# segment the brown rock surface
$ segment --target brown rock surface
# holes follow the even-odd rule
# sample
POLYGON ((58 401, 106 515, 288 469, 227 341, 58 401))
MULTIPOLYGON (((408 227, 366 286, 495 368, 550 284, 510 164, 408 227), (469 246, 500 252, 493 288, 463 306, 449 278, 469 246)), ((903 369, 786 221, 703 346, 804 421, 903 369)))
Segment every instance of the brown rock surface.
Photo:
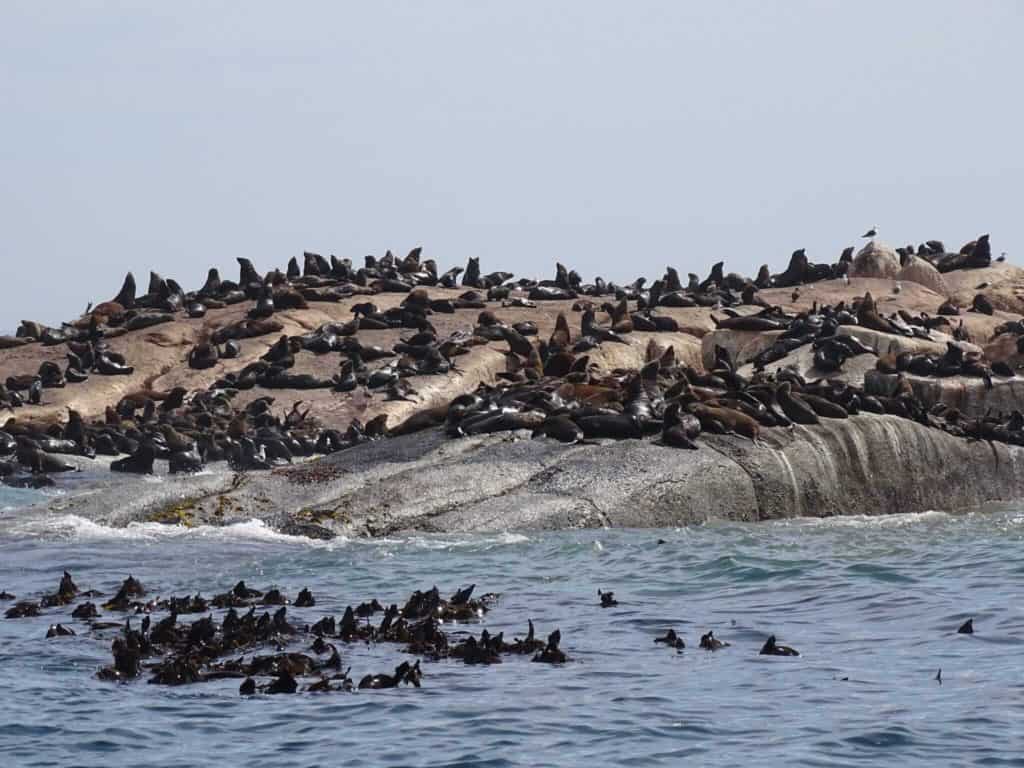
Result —
POLYGON ((949 294, 949 290, 941 273, 930 263, 924 259, 910 254, 907 262, 897 274, 895 279, 903 284, 911 282, 920 284, 941 295, 945 296, 949 294))
POLYGON ((900 270, 900 263, 898 255, 891 247, 883 243, 872 240, 857 253, 852 262, 849 273, 851 277, 886 278, 895 279, 900 270))
MULTIPOLYGON (((372 297, 358 296, 338 303, 314 302, 308 309, 277 311, 272 317, 284 326, 281 332, 240 341, 242 355, 202 371, 187 367, 187 353, 203 334, 244 318, 253 301, 209 311, 204 319, 190 319, 179 313, 173 322, 122 334, 110 340, 111 349, 124 355, 135 370, 130 376, 103 376, 93 373, 87 382, 44 390, 42 405, 19 409, 16 416, 43 421, 66 418, 67 408, 78 410, 86 419, 101 417, 105 409, 125 395, 149 385, 161 391, 180 386, 193 390, 207 388, 227 372, 236 371, 259 359, 282 334, 302 335, 328 322, 346 322, 352 319, 351 306, 369 298, 382 310, 399 305, 406 295, 386 292, 372 297)), ((472 391, 482 381, 493 383, 495 374, 506 369, 505 342, 491 342, 455 359, 462 375, 411 376, 407 381, 421 394, 417 402, 385 401, 383 392, 358 389, 351 393, 337 393, 330 389, 297 390, 256 388, 241 391, 235 401, 239 404, 270 394, 285 408, 301 399, 325 425, 345 429, 354 416, 364 420, 386 412, 392 427, 419 408, 441 404, 463 392, 472 391)), ((674 346, 678 358, 686 364, 701 368, 700 339, 689 333, 633 333, 627 335, 628 344, 606 343, 587 354, 604 370, 642 366, 648 341, 653 338, 661 347, 674 346)), ((553 330, 558 313, 565 312, 574 335, 579 333, 580 313, 571 311, 572 301, 539 302, 536 308, 503 308, 496 301, 487 304, 500 320, 510 323, 532 319, 540 329, 537 338, 546 340, 553 330)), ((33 344, 0 350, 0 381, 11 375, 34 374, 45 359, 64 367, 66 346, 33 344)), ((341 353, 318 355, 304 351, 297 354, 293 373, 308 373, 328 381, 339 369, 341 353)), ((441 338, 457 330, 473 331, 480 309, 461 309, 452 314, 436 313, 429 317, 441 338)), ((701 334, 714 327, 709 309, 658 307, 657 314, 675 317, 680 324, 701 334)), ((356 336, 362 345, 377 345, 387 349, 413 332, 407 329, 360 330, 356 336)), ((429 288, 430 298, 456 298, 464 289, 429 288)), ((374 367, 385 364, 386 360, 369 364, 374 367)))

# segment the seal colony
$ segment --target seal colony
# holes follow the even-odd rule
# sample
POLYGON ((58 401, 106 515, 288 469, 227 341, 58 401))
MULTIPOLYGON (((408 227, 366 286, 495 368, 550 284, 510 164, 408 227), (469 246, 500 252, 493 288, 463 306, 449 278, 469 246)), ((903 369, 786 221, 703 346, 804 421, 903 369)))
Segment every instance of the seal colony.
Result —
MULTIPOLYGON (((304 587, 292 601, 279 588, 253 589, 243 580, 208 599, 200 594, 152 598, 143 584, 129 574, 105 602, 102 591, 80 589, 69 572, 63 572, 56 590, 33 600, 20 600, 4 612, 6 620, 45 616, 58 619, 57 611, 69 611, 68 616, 49 626, 45 636, 50 641, 84 634, 97 643, 109 644, 113 662, 94 673, 98 680, 126 684, 143 679, 152 685, 177 686, 239 679, 239 695, 349 692, 421 685, 425 674, 421 664, 450 660, 468 665, 491 665, 519 659, 558 666, 573 661, 562 647, 562 631, 556 628, 541 640, 531 618, 522 637, 505 638, 504 631, 493 635, 484 627, 477 636, 467 629, 500 605, 501 595, 491 592, 474 598, 475 583, 460 589, 446 599, 436 587, 414 591, 403 603, 386 606, 375 598, 345 608, 341 616, 315 611, 316 597, 304 587), (397 648, 403 658, 392 671, 353 677, 345 659, 353 645, 384 645, 397 648)), ((763 656, 800 657, 798 649, 779 643, 773 633, 746 652, 763 656)), ((671 627, 652 641, 682 654, 687 647, 684 637, 671 627)), ((699 637, 698 650, 720 652, 734 646, 710 630, 699 637)), ((612 609, 620 606, 613 593, 598 590, 597 608, 612 609)), ((970 617, 955 632, 959 634, 976 634, 970 617)), ((0 600, 11 602, 17 598, 3 591, 0 600)))
POLYGON ((847 247, 835 263, 812 264, 803 248, 793 253, 785 270, 774 275, 765 264, 751 280, 715 264, 705 279, 691 272, 685 284, 674 266, 649 285, 643 277, 625 285, 583 277, 559 263, 552 280, 515 279, 511 272, 483 273, 478 258, 442 273, 417 247, 401 260, 389 252, 357 268, 348 260, 311 253, 262 275, 248 259, 240 258, 238 281, 228 281, 211 268, 200 290, 185 292, 177 282, 154 273, 141 297, 130 273, 116 296, 57 329, 25 320, 14 337, 2 337, 0 360, 22 367, 0 376, 0 405, 13 412, 0 429, 0 475, 7 484, 40 485, 83 464, 74 458, 111 457, 110 470, 141 474, 198 472, 209 462, 226 461, 236 473, 273 469, 300 458, 335 453, 369 442, 438 428, 451 439, 509 431, 573 446, 607 440, 651 440, 667 449, 699 450, 705 434, 732 435, 761 446, 766 433, 869 413, 910 420, 958 437, 1024 445, 1024 419, 1018 409, 974 415, 919 397, 903 376, 975 377, 987 385, 1016 378, 1024 321, 995 306, 980 283, 967 313, 948 295, 930 309, 909 310, 891 301, 910 301, 900 278, 884 296, 873 276, 927 273, 925 280, 992 266, 988 234, 950 254, 938 239, 890 252, 872 240, 858 253, 847 247), (168 354, 169 364, 138 382, 135 368, 149 363, 115 347, 128 339, 143 339, 132 348, 168 354), (874 360, 878 371, 895 375, 895 387, 884 393, 866 389, 860 359, 874 360), (1012 355, 993 361, 974 343, 1013 339, 1012 355), (322 306, 347 310, 347 321, 309 322, 322 306), (469 376, 470 363, 485 353, 498 362, 483 376, 469 376), (846 288, 847 297, 832 302, 816 298, 819 284, 846 288), (619 349, 634 351, 635 366, 607 365, 619 349), (89 392, 88 408, 59 407, 78 391, 89 392), (189 330, 173 344, 155 328, 181 326, 189 330), (731 343, 742 337, 759 340, 754 354, 731 343), (24 370, 34 348, 47 355, 34 370, 24 370), (849 295, 865 277, 877 291, 849 295), (282 393, 295 393, 291 403, 280 409, 282 393), (807 350, 810 366, 793 364, 807 350), (49 350, 64 354, 63 367, 49 350))

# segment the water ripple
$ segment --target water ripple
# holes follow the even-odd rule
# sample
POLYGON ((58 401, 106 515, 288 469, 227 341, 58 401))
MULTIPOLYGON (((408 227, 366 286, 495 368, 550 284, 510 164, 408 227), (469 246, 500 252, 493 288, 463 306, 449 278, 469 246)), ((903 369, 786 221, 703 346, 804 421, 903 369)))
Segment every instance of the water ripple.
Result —
MULTIPOLYGON (((46 627, 67 611, 53 609, 34 619, 0 621, 1 765, 194 765, 303 766, 358 761, 374 765, 491 766, 550 765, 677 765, 684 761, 728 765, 832 766, 969 764, 990 766, 1024 765, 1018 751, 1024 712, 1018 653, 1023 642, 1024 511, 1004 504, 982 512, 780 521, 760 524, 712 523, 688 529, 572 531, 555 534, 444 535, 324 542, 284 536, 255 521, 222 528, 179 529, 147 524, 114 529, 69 515, 24 519, 7 511, 0 519, 0 587, 25 598, 53 590, 61 568, 71 569, 80 587, 111 593, 129 571, 162 596, 226 588, 240 578, 257 587, 278 586, 289 594, 309 585, 318 600, 316 609, 289 609, 303 623, 373 596, 388 604, 433 583, 448 591, 475 581, 479 590, 502 593, 497 607, 478 625, 445 627, 455 637, 482 628, 521 636, 532 617, 541 633, 560 627, 572 663, 556 669, 513 657, 491 668, 468 667, 454 661, 424 662, 423 689, 241 699, 232 679, 177 689, 135 683, 119 686, 99 683, 93 672, 109 659, 109 635, 98 636, 76 621, 77 637, 44 640, 46 627), (760 657, 757 652, 769 633, 802 651, 796 658, 760 657), (686 649, 678 653, 652 641, 672 626, 686 640, 686 649), (712 654, 696 647, 709 628, 732 646, 712 654), (597 588, 614 590, 621 605, 608 611, 598 607, 597 588), (956 628, 973 616, 977 634, 957 635, 956 628)), ((356 675, 390 669, 401 656, 394 647, 352 645, 341 650, 356 675)))

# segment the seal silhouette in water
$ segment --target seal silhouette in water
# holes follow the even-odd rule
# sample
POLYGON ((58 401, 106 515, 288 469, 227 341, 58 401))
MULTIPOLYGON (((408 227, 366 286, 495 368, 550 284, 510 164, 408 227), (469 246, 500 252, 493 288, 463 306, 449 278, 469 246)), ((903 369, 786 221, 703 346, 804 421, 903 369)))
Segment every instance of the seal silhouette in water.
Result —
POLYGON ((49 639, 56 637, 67 636, 73 636, 77 634, 73 630, 59 623, 50 626, 46 634, 46 638, 49 639))
POLYGON ((683 639, 677 635, 674 629, 669 629, 666 633, 664 637, 654 639, 654 643, 662 643, 678 650, 681 650, 685 648, 685 643, 683 639))
POLYGON ((533 662, 561 664, 567 661, 567 657, 564 652, 560 650, 561 633, 558 628, 549 635, 546 647, 543 651, 535 655, 532 660, 533 662))
POLYGON ((282 670, 278 677, 270 684, 265 689, 267 693, 272 694, 284 693, 287 694, 292 694, 296 692, 298 684, 294 676, 287 671, 282 670))
POLYGON ((777 644, 775 635, 771 635, 766 641, 760 651, 760 655, 791 656, 800 656, 799 652, 795 649, 791 647, 777 644))
POLYGON ((475 584, 471 584, 467 587, 459 590, 454 593, 449 600, 449 603, 453 605, 462 605, 468 603, 476 586, 475 584))
POLYGON ((616 607, 619 603, 615 600, 613 592, 602 592, 602 590, 598 589, 598 593, 602 608, 616 607))
POLYGON ((722 641, 714 637, 713 631, 710 631, 701 637, 700 642, 700 648, 705 650, 716 651, 731 645, 728 642, 722 641))

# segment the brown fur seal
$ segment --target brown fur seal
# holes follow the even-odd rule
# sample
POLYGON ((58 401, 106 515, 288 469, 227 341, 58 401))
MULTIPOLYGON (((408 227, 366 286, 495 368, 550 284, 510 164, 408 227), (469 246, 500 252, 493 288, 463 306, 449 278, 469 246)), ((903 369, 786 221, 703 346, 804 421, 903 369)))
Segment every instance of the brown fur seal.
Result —
POLYGON ((783 330, 784 326, 777 321, 772 319, 755 315, 753 316, 744 316, 730 317, 720 320, 712 314, 711 319, 717 328, 723 329, 747 331, 760 331, 783 330))
POLYGON ((877 311, 875 302, 870 292, 867 292, 859 304, 857 316, 859 324, 867 328, 881 332, 894 334, 899 333, 890 321, 880 316, 877 311))
POLYGON ((716 422, 732 432, 747 437, 756 442, 760 434, 760 426, 756 420, 732 408, 699 404, 692 404, 689 410, 700 420, 702 428, 707 429, 710 422, 716 422))
POLYGON ((553 438, 563 443, 577 443, 583 440, 584 434, 582 429, 566 415, 554 415, 547 417, 544 421, 534 432, 535 436, 542 434, 547 437, 553 438))
POLYGON ((822 417, 843 419, 848 418, 848 413, 845 408, 823 397, 803 392, 799 398, 809 405, 817 415, 822 417))
POLYGON ((771 635, 766 641, 762 647, 759 655, 792 656, 800 656, 799 652, 791 647, 777 644, 775 636, 771 635))
POLYGON ((424 409, 414 413, 393 429, 389 430, 389 435, 394 436, 408 434, 444 424, 448 414, 448 404, 432 408, 424 409))
POLYGON ((787 418, 797 424, 816 424, 820 422, 817 412, 809 405, 793 393, 790 382, 783 382, 776 390, 776 397, 780 407, 787 418))
POLYGON ((566 348, 572 344, 572 333, 569 329, 569 324, 563 312, 559 312, 558 316, 555 320, 555 330, 551 333, 551 337, 548 341, 548 346, 555 348, 566 348))

